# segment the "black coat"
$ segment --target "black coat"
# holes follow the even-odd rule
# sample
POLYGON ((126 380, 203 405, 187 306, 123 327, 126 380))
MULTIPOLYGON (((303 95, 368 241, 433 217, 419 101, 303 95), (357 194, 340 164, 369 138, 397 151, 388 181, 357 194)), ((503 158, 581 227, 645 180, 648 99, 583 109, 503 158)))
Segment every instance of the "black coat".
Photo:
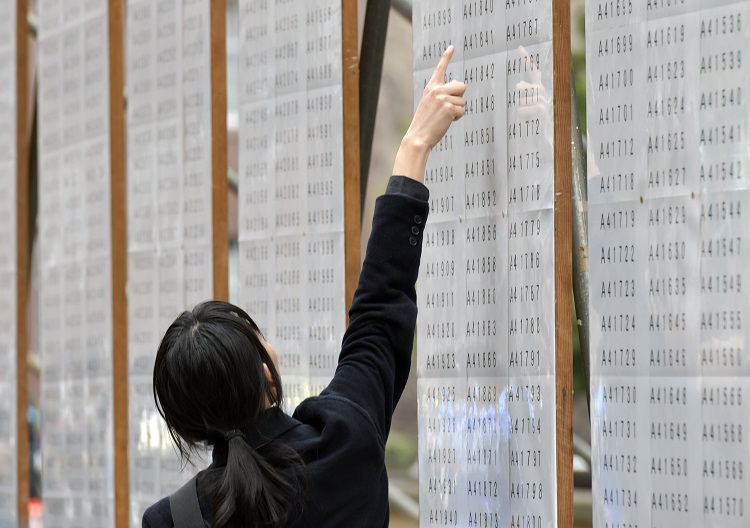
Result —
MULTIPOLYGON (((409 373, 417 311, 415 285, 417 279, 424 227, 428 212, 427 187, 403 177, 391 177, 385 194, 376 201, 372 231, 359 281, 350 312, 350 322, 344 337, 335 376, 327 388, 318 396, 302 401, 291 418, 275 408, 264 414, 246 432, 248 442, 255 447, 271 438, 276 438, 301 453, 306 463, 307 489, 292 499, 288 527, 387 527, 389 522, 388 481, 385 464, 385 445, 390 429, 392 414, 405 386, 409 373)), ((147 528, 172 528, 173 524, 168 498, 164 498, 145 511, 142 527, 147 528)), ((225 465, 227 446, 223 444, 214 447, 212 468, 225 465)), ((210 523, 213 517, 205 497, 199 497, 205 521, 210 523)))

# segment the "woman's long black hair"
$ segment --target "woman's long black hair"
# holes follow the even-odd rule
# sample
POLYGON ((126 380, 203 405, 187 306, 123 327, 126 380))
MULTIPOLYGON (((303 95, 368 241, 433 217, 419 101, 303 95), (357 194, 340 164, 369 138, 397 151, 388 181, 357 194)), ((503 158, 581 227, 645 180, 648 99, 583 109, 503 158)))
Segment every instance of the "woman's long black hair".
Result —
POLYGON ((228 442, 226 466, 207 470, 201 480, 199 489, 209 497, 214 515, 214 527, 236 526, 269 527, 283 526, 289 512, 289 500, 297 489, 281 475, 279 469, 303 464, 297 453, 275 441, 255 450, 240 435, 225 441, 224 435, 231 430, 246 430, 267 407, 269 402, 278 407, 282 406, 283 396, 280 376, 271 358, 261 341, 259 328, 242 309, 225 302, 209 301, 181 314, 168 329, 158 349, 153 373, 153 388, 156 405, 181 456, 187 463, 202 446, 228 442), (266 379, 264 364, 270 370, 273 386, 266 379))

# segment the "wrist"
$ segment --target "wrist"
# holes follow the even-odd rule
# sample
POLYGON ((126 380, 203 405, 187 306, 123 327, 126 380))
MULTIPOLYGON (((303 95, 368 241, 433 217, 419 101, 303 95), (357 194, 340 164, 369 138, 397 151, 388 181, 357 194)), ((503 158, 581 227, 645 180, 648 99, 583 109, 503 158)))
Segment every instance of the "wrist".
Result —
POLYGON ((411 137, 407 134, 402 141, 397 154, 392 174, 397 175, 402 175, 420 182, 424 182, 424 174, 430 151, 430 147, 422 141, 411 137))
POLYGON ((403 138, 400 145, 400 151, 403 151, 410 156, 414 156, 416 158, 423 158, 426 160, 429 156, 431 148, 426 142, 412 135, 408 133, 403 138))

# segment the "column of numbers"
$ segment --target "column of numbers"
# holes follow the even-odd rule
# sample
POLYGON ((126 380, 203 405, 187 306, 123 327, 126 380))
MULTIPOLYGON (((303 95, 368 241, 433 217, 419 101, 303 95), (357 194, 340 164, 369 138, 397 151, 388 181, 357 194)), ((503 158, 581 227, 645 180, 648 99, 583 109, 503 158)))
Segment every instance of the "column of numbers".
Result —
POLYGON ((750 88, 750 78, 741 61, 749 39, 746 24, 750 11, 745 4, 708 3, 700 13, 699 31, 700 61, 693 61, 699 72, 700 99, 698 103, 700 165, 699 184, 702 192, 699 217, 700 281, 701 302, 700 309, 700 363, 703 380, 701 391, 703 465, 702 478, 702 501, 704 520, 733 527, 745 524, 748 490, 744 470, 748 465, 746 432, 748 425, 742 393, 748 390, 745 368, 741 362, 747 334, 745 322, 748 305, 742 286, 749 260, 743 247, 749 242, 747 224, 742 215, 750 201, 748 191, 748 174, 742 153, 749 122, 745 111, 747 104, 740 94, 750 88))
MULTIPOLYGON (((602 412, 592 416, 593 475, 599 484, 592 486, 596 518, 601 526, 613 519, 622 519, 635 524, 647 520, 644 506, 648 489, 643 485, 650 453, 647 437, 649 422, 645 394, 649 389, 648 382, 640 384, 637 375, 647 371, 648 351, 643 335, 645 322, 643 290, 647 287, 641 272, 646 262, 644 245, 637 233, 646 226, 645 212, 627 202, 642 195, 645 187, 642 176, 646 170, 645 151, 641 133, 647 126, 646 112, 643 105, 645 78, 636 70, 644 50, 645 32, 640 24, 641 5, 627 1, 623 2, 597 2, 587 7, 587 59, 592 66, 587 82, 587 92, 590 98, 588 120, 589 148, 588 164, 590 213, 589 218, 590 300, 590 326, 592 349, 592 373, 591 394, 592 408, 602 405, 602 412)), ((673 107, 674 101, 664 99, 649 102, 660 107, 673 107)), ((669 352, 656 350, 656 357, 669 356, 669 352)))
MULTIPOLYGON (((430 526, 461 526, 468 523, 469 504, 473 496, 468 486, 467 471, 474 473, 478 493, 486 492, 487 466, 464 466, 467 440, 479 452, 490 443, 472 432, 477 419, 481 422, 484 409, 493 409, 493 402, 478 402, 471 406, 474 423, 469 422, 467 390, 471 383, 464 378, 472 351, 461 344, 471 341, 466 316, 468 296, 466 268, 470 259, 464 259, 464 246, 467 242, 461 220, 465 218, 463 130, 463 120, 453 124, 431 152, 424 179, 430 191, 430 221, 424 228, 423 250, 418 288, 420 319, 417 327, 419 383, 420 495, 426 498, 420 502, 420 517, 430 526)), ((463 50, 460 6, 446 1, 415 3, 413 21, 414 98, 417 105, 443 51, 452 43, 456 49, 443 81, 463 80, 463 50)), ((483 311, 474 324, 488 323, 483 311)), ((475 252, 487 253, 487 247, 475 252)), ((482 509, 475 502, 474 511, 482 509)))
POLYGON ((548 383, 554 376, 554 327, 547 322, 554 320, 554 246, 552 209, 554 153, 552 138, 552 95, 551 6, 534 2, 512 2, 506 9, 505 44, 507 48, 506 76, 508 207, 510 225, 532 225, 530 235, 537 227, 537 235, 523 238, 508 236, 508 267, 509 287, 514 295, 508 307, 508 349, 511 354, 538 354, 539 368, 518 367, 509 370, 508 397, 509 450, 511 454, 510 477, 510 521, 517 525, 540 525, 551 521, 555 510, 555 446, 554 383, 548 383))
POLYGON ((275 117, 274 99, 275 89, 276 48, 274 3, 242 1, 239 7, 240 16, 239 97, 239 166, 238 170, 239 226, 239 303, 257 323, 267 339, 275 334, 275 246, 272 239, 276 226, 275 189, 275 141, 274 137, 275 117))

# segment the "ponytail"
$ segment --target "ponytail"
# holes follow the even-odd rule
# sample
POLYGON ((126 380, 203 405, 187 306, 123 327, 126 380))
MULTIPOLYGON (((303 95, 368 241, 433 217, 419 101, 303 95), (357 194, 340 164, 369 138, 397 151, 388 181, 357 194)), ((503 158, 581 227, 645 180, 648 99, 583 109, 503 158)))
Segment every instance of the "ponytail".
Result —
MULTIPOLYGON (((289 511, 289 498, 295 495, 295 488, 277 469, 278 460, 271 462, 249 445, 241 434, 227 439, 227 462, 225 468, 217 468, 207 471, 203 486, 215 513, 213 528, 221 528, 231 526, 249 526, 254 528, 281 527, 286 523, 289 511)), ((280 452, 285 451, 282 446, 273 446, 269 445, 272 459, 277 459, 280 452)), ((299 458, 296 453, 291 458, 287 452, 283 457, 289 462, 283 465, 294 465, 299 458)))

